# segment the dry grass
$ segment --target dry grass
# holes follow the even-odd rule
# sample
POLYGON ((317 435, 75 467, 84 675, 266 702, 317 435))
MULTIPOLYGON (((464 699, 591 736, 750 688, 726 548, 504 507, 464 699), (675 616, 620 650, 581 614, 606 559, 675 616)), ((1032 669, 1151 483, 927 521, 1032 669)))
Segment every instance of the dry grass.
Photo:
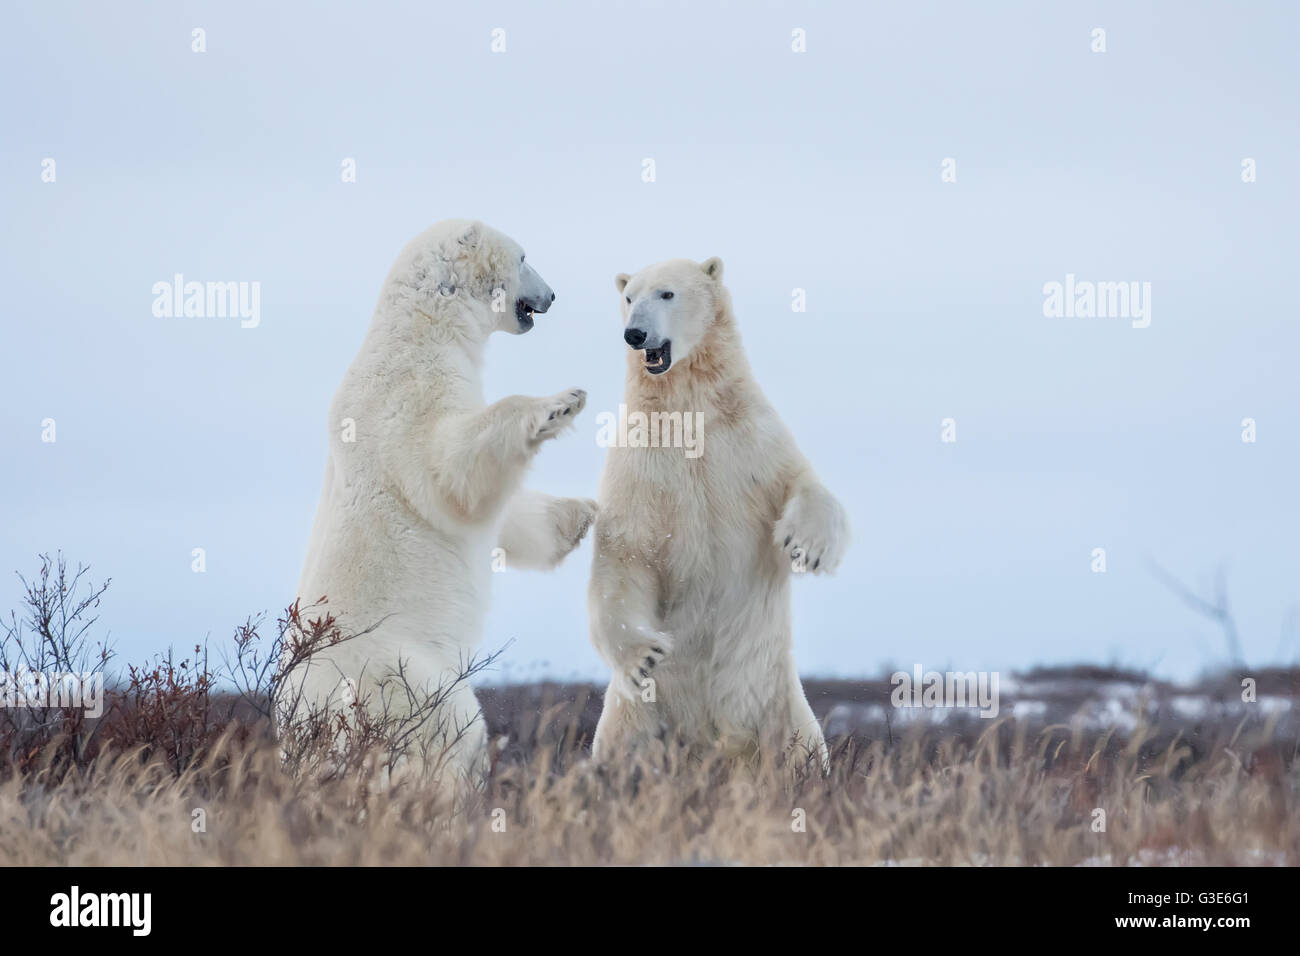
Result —
MULTIPOLYGON (((1256 674, 1273 707, 1240 703, 1239 675, 1225 675, 1199 689, 1208 706, 1180 719, 1178 690, 1120 671, 1033 672, 1016 678, 1021 689, 1055 687, 1048 706, 1024 709, 1037 718, 906 720, 886 708, 888 682, 809 682, 809 698, 833 731, 830 776, 777 760, 761 765, 686 758, 674 750, 600 769, 588 757, 600 697, 590 685, 528 685, 479 691, 498 755, 484 791, 460 798, 409 777, 382 789, 360 767, 381 765, 393 755, 375 735, 346 761, 313 758, 310 748, 287 764, 270 736, 265 690, 282 643, 262 652, 252 622, 237 631, 232 683, 250 693, 222 694, 204 656, 176 664, 170 656, 129 672, 102 719, 88 722, 81 714, 0 714, 0 865, 595 864, 1289 864, 1300 863, 1300 763, 1297 759, 1300 670, 1256 674), (1123 732, 1077 718, 1117 687, 1133 689, 1123 732), (1105 811, 1105 831, 1095 828, 1096 810, 1105 811)), ((12 619, 0 653, 30 661, 45 652, 67 667, 103 659, 78 621, 53 608, 94 608, 103 589, 78 589, 59 561, 29 587, 28 620, 12 619)), ((298 625, 293 608, 280 623, 280 641, 298 625)))
POLYGON ((102 754, 88 767, 49 781, 38 768, 0 783, 0 864, 708 864, 868 864, 888 862, 955 864, 1205 863, 1227 864, 1300 863, 1300 814, 1295 766, 1281 745, 1261 729, 1214 741, 1197 760, 1182 742, 1147 753, 1141 730, 1124 742, 1056 729, 1030 737, 1011 721, 1000 722, 972 741, 928 727, 888 742, 841 742, 830 778, 794 773, 789 768, 678 762, 669 754, 660 762, 600 770, 587 761, 572 724, 541 723, 529 758, 499 762, 487 790, 456 808, 438 790, 407 782, 387 791, 369 790, 357 776, 330 779, 284 773, 277 751, 263 742, 226 736, 178 775, 163 760, 102 754), (1092 830, 1094 807, 1106 810, 1106 832, 1092 830), (195 832, 196 810, 205 814, 205 832, 195 832))

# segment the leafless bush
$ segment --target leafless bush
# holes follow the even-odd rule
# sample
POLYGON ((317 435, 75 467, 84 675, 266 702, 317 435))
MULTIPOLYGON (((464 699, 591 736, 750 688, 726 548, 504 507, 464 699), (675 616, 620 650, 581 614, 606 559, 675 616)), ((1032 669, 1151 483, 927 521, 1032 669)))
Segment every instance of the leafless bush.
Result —
POLYGON ((374 685, 369 691, 356 693, 341 707, 328 708, 304 696, 300 676, 324 651, 373 631, 373 627, 345 634, 323 598, 304 608, 298 600, 276 622, 275 636, 264 644, 261 633, 264 617, 250 618, 235 631, 233 656, 225 665, 240 698, 275 726, 284 766, 291 774, 309 773, 324 780, 350 776, 389 778, 400 769, 418 766, 425 775, 437 776, 451 752, 463 742, 472 725, 459 725, 445 706, 455 692, 496 661, 498 654, 469 657, 452 674, 431 685, 418 685, 411 680, 405 660, 370 683, 360 674, 348 681, 354 687, 374 685))
POLYGON ((1245 663, 1235 620, 1229 601, 1226 568, 1220 567, 1216 570, 1212 595, 1208 597, 1199 594, 1157 563, 1150 561, 1149 565, 1153 575, 1191 609, 1216 623, 1222 629, 1228 660, 1232 664, 1245 663))
MULTIPOLYGON (((0 620, 0 676, 14 686, 27 675, 102 675, 113 654, 106 639, 91 639, 101 599, 111 581, 94 586, 89 579, 89 569, 80 565, 71 573, 61 552, 53 559, 47 554, 40 555, 40 569, 31 581, 18 574, 23 587, 20 611, 11 611, 7 622, 0 620)), ((7 767, 26 767, 41 759, 56 766, 85 763, 103 720, 92 720, 83 706, 33 707, 0 705, 0 771, 7 767)))
POLYGON ((39 676, 60 673, 97 675, 103 689, 103 713, 91 715, 84 706, 0 707, 0 774, 40 771, 45 781, 57 781, 71 771, 86 771, 100 756, 128 753, 141 764, 157 762, 179 777, 193 768, 208 765, 217 745, 277 739, 286 772, 320 779, 389 777, 400 768, 416 766, 436 775, 449 753, 471 728, 457 725, 443 706, 460 687, 495 661, 496 655, 472 658, 436 686, 415 686, 403 663, 374 682, 375 690, 339 709, 327 709, 303 699, 296 678, 320 653, 370 631, 345 634, 323 599, 304 608, 297 600, 276 620, 273 633, 265 638, 266 614, 250 617, 234 631, 233 653, 222 652, 222 665, 213 667, 205 645, 180 660, 171 649, 142 664, 129 664, 120 679, 111 682, 104 674, 112 653, 105 641, 92 641, 97 609, 109 584, 91 585, 85 566, 70 572, 61 554, 55 560, 42 555, 40 571, 31 582, 23 578, 23 607, 0 626, 0 675, 25 671, 39 676))
POLYGON ((105 743, 118 749, 136 749, 142 760, 159 757, 178 775, 202 755, 221 729, 222 723, 214 719, 212 697, 217 675, 209 668, 207 650, 196 645, 193 659, 176 660, 171 649, 144 666, 128 665, 125 686, 116 689, 115 698, 117 705, 106 719, 105 743))

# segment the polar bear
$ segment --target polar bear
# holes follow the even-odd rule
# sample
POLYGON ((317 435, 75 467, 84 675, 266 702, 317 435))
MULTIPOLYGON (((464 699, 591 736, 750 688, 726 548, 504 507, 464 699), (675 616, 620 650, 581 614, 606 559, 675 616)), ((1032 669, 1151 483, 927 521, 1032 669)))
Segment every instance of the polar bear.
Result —
POLYGON ((625 390, 627 439, 611 443, 599 489, 589 601, 591 640, 613 671, 593 744, 594 759, 604 761, 637 750, 653 738, 676 738, 698 754, 713 748, 738 756, 796 745, 828 766, 823 734, 804 695, 792 654, 791 577, 794 572, 829 573, 839 564, 850 534, 844 509, 822 485, 756 382, 743 351, 720 258, 699 262, 677 258, 616 279, 629 354, 625 390), (678 422, 694 424, 696 449, 677 439, 678 422))
POLYGON ((595 516, 595 502, 520 490, 522 478, 542 444, 570 424, 586 402, 585 391, 574 387, 549 397, 512 396, 486 405, 481 378, 484 348, 492 331, 525 334, 556 298, 515 241, 477 221, 449 220, 434 225, 403 248, 383 285, 366 337, 333 399, 329 414, 329 451, 324 483, 298 590, 304 604, 322 597, 344 633, 356 636, 320 651, 286 678, 278 704, 281 724, 308 712, 340 713, 362 702, 369 712, 400 718, 421 717, 413 741, 423 768, 477 782, 484 768, 485 734, 476 697, 459 676, 480 643, 496 546, 502 549, 507 567, 551 569, 578 545, 595 516), (439 704, 435 713, 421 712, 427 693, 439 704), (409 700, 403 684, 415 689, 420 706, 409 700))

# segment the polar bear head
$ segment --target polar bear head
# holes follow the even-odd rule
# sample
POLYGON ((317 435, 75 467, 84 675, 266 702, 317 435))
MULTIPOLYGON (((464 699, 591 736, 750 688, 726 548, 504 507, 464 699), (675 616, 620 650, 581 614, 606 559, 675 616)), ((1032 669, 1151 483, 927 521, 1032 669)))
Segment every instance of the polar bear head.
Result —
POLYGON ((522 246, 511 238, 479 221, 454 219, 439 222, 408 243, 390 271, 385 289, 403 310, 445 314, 452 307, 458 315, 467 316, 474 330, 484 338, 495 330, 521 335, 533 327, 535 314, 546 312, 557 296, 526 259, 522 246))
POLYGON ((633 350, 644 350, 644 368, 651 375, 663 374, 676 363, 682 363, 700 342, 718 314, 727 304, 727 293, 721 283, 723 262, 715 256, 701 263, 686 259, 675 259, 652 265, 631 276, 621 273, 616 277, 616 287, 621 294, 625 341, 633 350))

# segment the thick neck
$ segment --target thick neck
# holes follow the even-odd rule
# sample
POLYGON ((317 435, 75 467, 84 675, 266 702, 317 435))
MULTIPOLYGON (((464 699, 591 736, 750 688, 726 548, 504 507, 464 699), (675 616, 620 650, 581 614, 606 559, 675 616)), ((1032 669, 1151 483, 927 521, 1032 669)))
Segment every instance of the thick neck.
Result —
POLYGON ((481 368, 489 334, 482 329, 482 316, 478 315, 475 302, 466 303, 450 299, 443 301, 434 299, 415 302, 408 300, 382 303, 372 322, 370 334, 395 341, 396 351, 388 354, 406 355, 416 360, 435 355, 456 352, 465 355, 476 369, 481 368))

